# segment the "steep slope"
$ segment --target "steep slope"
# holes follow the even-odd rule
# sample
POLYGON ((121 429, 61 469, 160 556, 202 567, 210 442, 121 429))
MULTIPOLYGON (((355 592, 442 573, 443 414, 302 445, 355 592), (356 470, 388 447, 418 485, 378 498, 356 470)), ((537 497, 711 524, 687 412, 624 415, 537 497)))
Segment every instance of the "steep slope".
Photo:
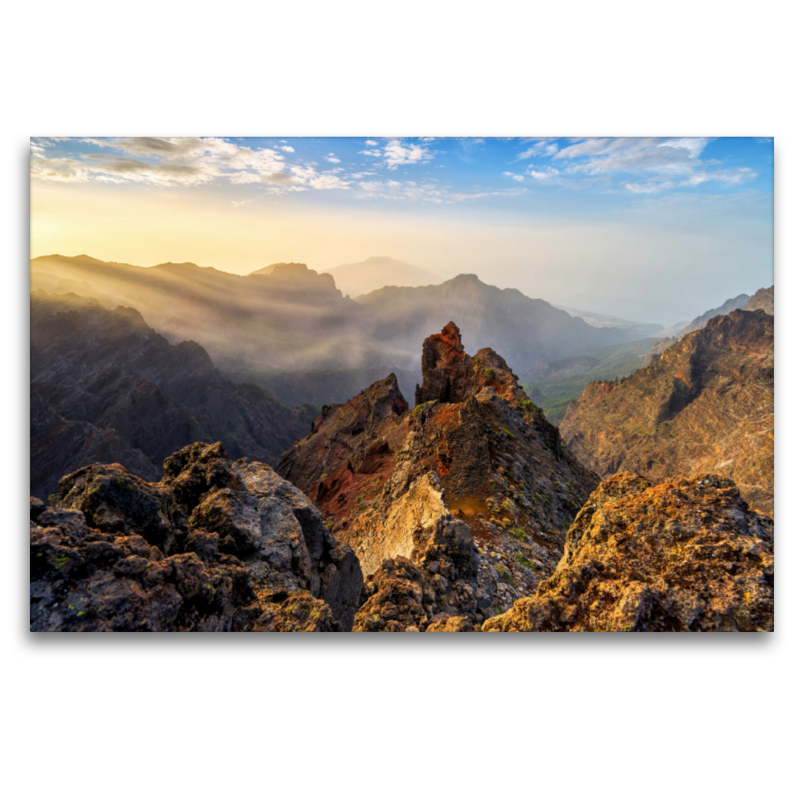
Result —
POLYGON ((386 286, 402 286, 409 287, 424 286, 442 283, 442 278, 436 274, 407 263, 385 256, 371 257, 361 262, 341 265, 321 272, 330 274, 334 279, 338 288, 344 293, 354 298, 371 292, 386 286))
POLYGON ((689 480, 677 477, 657 486, 632 473, 621 473, 601 484, 590 497, 568 532, 564 557, 553 574, 539 585, 536 595, 517 601, 511 610, 484 623, 483 631, 769 631, 774 629, 774 533, 772 520, 751 510, 740 496, 733 482, 711 475, 689 480))
POLYGON ((171 455, 164 463, 165 480, 150 484, 128 473, 117 464, 89 466, 64 477, 50 507, 31 497, 31 631, 126 631, 334 631, 351 629, 363 582, 358 562, 350 548, 336 544, 309 500, 266 465, 244 459, 231 463, 220 443, 205 445, 199 442, 171 455))
POLYGON ((174 450, 198 439, 221 439, 234 457, 247 455, 274 463, 281 452, 306 432, 310 421, 299 411, 280 406, 255 385, 236 385, 219 374, 204 349, 190 340, 174 346, 145 324, 139 312, 130 308, 104 309, 94 300, 73 295, 50 296, 40 292, 31 296, 31 492, 44 497, 53 492, 60 476, 94 461, 116 461, 146 479, 155 479, 161 474, 157 466, 174 450))
POLYGON ((762 310, 769 314, 774 316, 774 286, 771 287, 759 289, 749 300, 745 308, 748 311, 762 310))
POLYGON ((392 374, 340 406, 325 406, 311 433, 281 457, 276 470, 306 493, 322 511, 339 540, 353 547, 370 579, 366 589, 378 598, 360 624, 373 631, 388 622, 374 607, 393 606, 380 600, 392 586, 417 594, 406 586, 409 581, 419 589, 419 597, 439 598, 426 604, 416 599, 417 616, 404 624, 424 629, 438 614, 459 612, 476 624, 497 608, 507 608, 514 598, 529 593, 561 558, 565 530, 598 480, 561 447, 558 434, 524 393, 503 359, 487 347, 472 358, 465 353, 458 328, 451 322, 424 342, 422 363, 423 383, 417 390, 417 406, 410 410, 392 374), (438 575, 441 592, 431 594, 423 584, 438 575), (439 573, 443 563, 454 565, 449 578, 439 573), (467 557, 467 544, 475 548, 476 565, 467 557))
POLYGON ((703 328, 688 335, 662 353, 653 363, 621 381, 589 383, 580 398, 569 407, 559 429, 566 445, 583 462, 604 478, 625 469, 658 481, 677 475, 712 473, 735 480, 745 500, 764 512, 773 513, 774 353, 774 319, 762 311, 737 310, 728 315, 715 317, 703 328))
POLYGON ((681 336, 703 328, 712 318, 722 315, 726 315, 735 310, 744 309, 750 300, 750 296, 746 294, 741 294, 733 298, 729 299, 719 307, 708 311, 693 320, 689 324, 680 334, 681 336))

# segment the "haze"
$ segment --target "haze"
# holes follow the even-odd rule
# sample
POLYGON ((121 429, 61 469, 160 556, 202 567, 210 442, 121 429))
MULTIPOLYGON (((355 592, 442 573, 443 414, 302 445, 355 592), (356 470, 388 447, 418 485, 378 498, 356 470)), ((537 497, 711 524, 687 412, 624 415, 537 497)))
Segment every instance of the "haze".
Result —
POLYGON ((773 284, 773 147, 771 139, 643 138, 607 139, 172 139, 124 138, 116 139, 33 139, 31 173, 31 257, 57 253, 142 265, 188 261, 243 275, 274 262, 303 262, 316 271, 387 255, 445 277, 474 272, 485 282, 566 306, 666 325, 695 316, 731 297, 773 284))

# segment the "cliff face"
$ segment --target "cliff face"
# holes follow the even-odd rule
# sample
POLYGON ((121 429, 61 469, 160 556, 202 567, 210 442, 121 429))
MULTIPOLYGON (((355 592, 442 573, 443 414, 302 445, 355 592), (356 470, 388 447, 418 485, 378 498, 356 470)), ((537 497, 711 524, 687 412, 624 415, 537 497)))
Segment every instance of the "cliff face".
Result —
POLYGON ((147 483, 118 465, 92 465, 64 477, 50 507, 31 498, 31 630, 257 631, 262 630, 350 630, 363 584, 360 567, 351 549, 336 543, 325 527, 319 513, 301 492, 279 477, 269 466, 244 459, 231 463, 220 443, 211 446, 200 443, 185 448, 166 459, 162 483, 147 483))
POLYGON ((441 333, 428 338, 423 347, 423 384, 418 390, 419 403, 410 411, 392 375, 344 404, 324 407, 310 434, 282 456, 276 470, 299 487, 319 506, 339 540, 353 546, 367 575, 372 611, 360 621, 368 629, 381 629, 374 607, 393 606, 382 601, 388 586, 397 588, 398 569, 407 583, 417 574, 417 615, 412 625, 423 630, 441 614, 465 616, 476 625, 495 609, 509 607, 513 599, 530 592, 561 558, 566 528, 598 480, 561 446, 558 434, 519 387, 503 359, 487 349, 472 358, 464 352, 457 326, 450 322, 441 333), (466 551, 475 555, 474 566, 466 551))
POLYGON ((508 612, 484 622, 483 631, 766 631, 774 629, 774 535, 772 519, 751 510, 731 481, 708 475, 692 479, 676 478, 654 487, 646 478, 622 472, 600 485, 584 506, 568 533, 564 557, 551 577, 541 583, 534 596, 520 600, 508 612))
POLYGON ((584 463, 605 478, 620 470, 633 471, 656 481, 672 476, 712 473, 735 480, 745 500, 770 515, 773 509, 774 351, 774 318, 761 311, 737 311, 713 319, 703 328, 680 339, 644 369, 617 383, 590 383, 577 401, 570 405, 560 427, 565 444, 584 463))
POLYGON ((192 341, 173 346, 146 324, 137 310, 120 307, 113 311, 102 308, 97 301, 72 295, 53 297, 37 292, 31 299, 31 492, 41 497, 51 494, 62 475, 92 462, 118 462, 142 477, 153 481, 161 475, 159 465, 170 452, 197 440, 221 440, 235 458, 248 455, 274 464, 281 452, 308 430, 308 423, 297 410, 285 408, 273 401, 257 385, 236 385, 219 374, 204 349, 192 341))

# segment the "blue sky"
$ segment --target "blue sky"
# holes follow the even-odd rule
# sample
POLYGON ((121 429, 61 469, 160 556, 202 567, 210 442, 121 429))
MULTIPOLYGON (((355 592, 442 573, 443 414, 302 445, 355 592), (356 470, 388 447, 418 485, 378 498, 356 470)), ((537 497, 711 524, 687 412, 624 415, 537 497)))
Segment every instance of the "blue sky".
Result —
POLYGON ((567 305, 667 322, 699 313, 733 295, 772 283, 773 143, 771 139, 686 137, 518 138, 196 138, 34 139, 32 145, 33 254, 77 249, 102 258, 149 264, 167 260, 191 260, 242 273, 274 260, 300 260, 319 270, 377 255, 391 255, 446 276, 474 271, 487 281, 567 305))

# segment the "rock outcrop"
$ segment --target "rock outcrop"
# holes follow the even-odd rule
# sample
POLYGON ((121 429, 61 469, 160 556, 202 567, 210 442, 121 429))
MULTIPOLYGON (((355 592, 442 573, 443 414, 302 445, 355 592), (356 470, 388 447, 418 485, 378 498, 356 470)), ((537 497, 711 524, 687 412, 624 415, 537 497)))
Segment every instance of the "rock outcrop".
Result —
POLYGON ((39 500, 31 499, 31 630, 268 631, 313 630, 330 631, 351 629, 364 582, 358 561, 350 547, 336 543, 308 498, 264 464, 243 459, 231 463, 221 444, 192 444, 166 459, 163 482, 149 484, 117 464, 88 466, 64 477, 51 508, 39 500))
POLYGON ((355 628, 380 629, 376 614, 394 629, 401 624, 422 630, 440 616, 467 616, 476 624, 531 591, 555 567, 562 555, 565 531, 598 480, 561 446, 558 432, 527 397, 502 358, 487 348, 472 358, 464 352, 457 327, 452 323, 424 342, 421 402, 409 410, 392 374, 344 404, 324 407, 310 434, 282 456, 276 471, 302 489, 318 506, 339 541, 350 545, 357 553, 367 576, 368 606, 360 610, 355 628), (415 605, 402 620, 378 613, 396 587, 398 569, 404 582, 417 585, 415 605), (460 532, 435 545, 443 555, 432 558, 430 549, 443 531, 460 532), (477 561, 474 569, 463 551, 468 540, 477 561), (448 577, 441 571, 448 560, 456 565, 448 577))
POLYGON ((759 289, 749 300, 744 310, 750 311, 763 310, 764 312, 774 316, 774 286, 771 287, 759 289))
POLYGON ((672 476, 712 473, 735 480, 743 497, 757 509, 771 514, 773 509, 774 383, 774 318, 761 311, 738 311, 712 319, 704 328, 684 337, 662 353, 653 363, 621 381, 591 383, 568 409, 559 429, 568 448, 584 463, 604 478, 622 470, 633 471, 658 482, 672 476))
POLYGON ((51 296, 39 292, 31 295, 31 494, 44 497, 55 491, 61 476, 93 462, 116 462, 149 481, 160 478, 160 463, 173 451, 197 440, 221 440, 233 457, 248 456, 274 464, 281 452, 307 432, 311 420, 301 410, 285 408, 272 400, 257 384, 236 384, 219 374, 205 350, 191 341, 173 345, 147 325, 141 315, 132 308, 103 309, 96 300, 73 295, 51 296))
POLYGON ((482 631, 771 631, 774 625, 774 533, 772 519, 751 510, 731 481, 710 474, 692 479, 676 478, 654 487, 646 478, 622 472, 601 484, 588 500, 569 531, 564 557, 555 572, 539 585, 536 595, 517 601, 510 611, 485 621, 482 631))

